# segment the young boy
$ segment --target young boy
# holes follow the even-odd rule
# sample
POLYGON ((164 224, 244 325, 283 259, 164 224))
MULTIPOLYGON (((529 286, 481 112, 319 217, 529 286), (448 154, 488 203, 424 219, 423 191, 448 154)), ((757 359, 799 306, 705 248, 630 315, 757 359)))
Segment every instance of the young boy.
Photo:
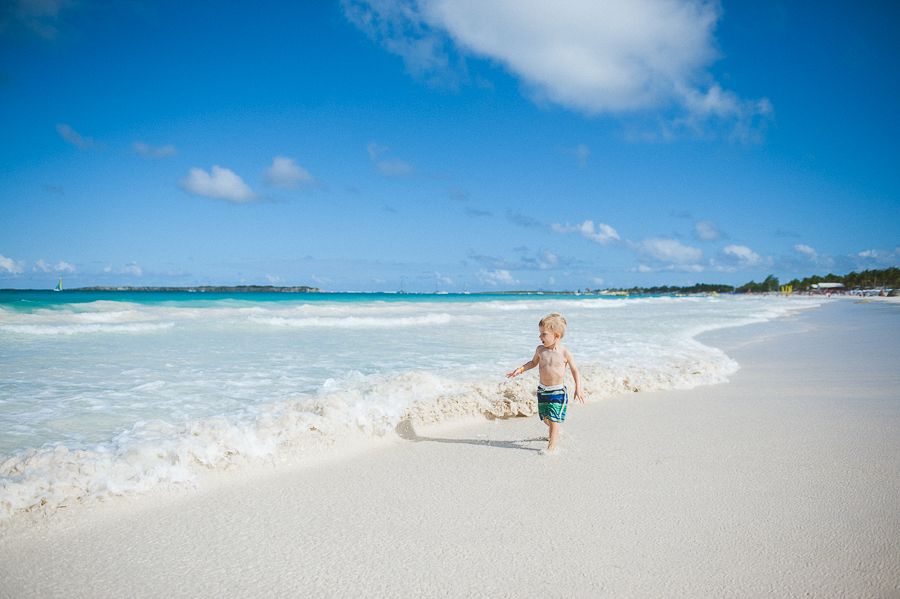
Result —
POLYGON ((567 323, 564 317, 557 313, 552 313, 541 319, 539 326, 541 345, 537 346, 534 356, 530 361, 510 372, 505 376, 512 378, 539 365, 539 383, 537 393, 539 418, 549 427, 548 446, 543 453, 554 453, 557 449, 560 424, 565 421, 568 396, 564 381, 566 364, 570 368, 575 384, 574 396, 577 401, 584 402, 579 372, 571 354, 560 342, 565 333, 567 323))

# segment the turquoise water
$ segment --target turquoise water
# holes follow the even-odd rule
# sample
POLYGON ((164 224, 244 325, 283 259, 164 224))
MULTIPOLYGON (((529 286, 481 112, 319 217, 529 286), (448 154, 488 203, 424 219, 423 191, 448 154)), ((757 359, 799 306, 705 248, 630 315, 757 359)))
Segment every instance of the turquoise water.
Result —
POLYGON ((532 300, 537 299, 571 299, 588 298, 615 301, 623 298, 615 296, 577 296, 570 294, 493 294, 485 293, 411 294, 389 293, 341 293, 319 292, 313 293, 251 292, 203 292, 103 291, 87 291, 65 290, 59 292, 47 290, 0 290, 0 306, 22 310, 101 301, 129 302, 148 305, 172 302, 212 303, 223 300, 234 300, 246 302, 325 302, 362 303, 375 301, 386 302, 413 302, 440 303, 532 300))
POLYGON ((772 297, 604 298, 594 296, 462 294, 453 295, 27 291, 0 291, 0 518, 37 506, 146 489, 159 483, 193 480, 199 468, 222 468, 249 461, 318 455, 346 442, 391 436, 404 418, 426 423, 479 414, 510 416, 533 413, 535 372, 509 382, 503 374, 531 358, 538 341, 537 321, 549 312, 563 312, 570 324, 564 342, 579 361, 589 402, 636 389, 687 388, 724 381, 738 366, 721 351, 698 343, 694 336, 703 331, 767 320, 817 305, 813 301, 772 297))

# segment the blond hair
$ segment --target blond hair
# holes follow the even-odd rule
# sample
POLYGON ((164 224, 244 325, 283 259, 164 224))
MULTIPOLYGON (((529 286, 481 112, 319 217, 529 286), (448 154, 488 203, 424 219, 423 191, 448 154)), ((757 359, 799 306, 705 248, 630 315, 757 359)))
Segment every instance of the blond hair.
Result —
POLYGON ((566 320, 560 313, 550 313, 539 321, 539 328, 544 329, 557 334, 562 338, 564 336, 567 324, 566 320))

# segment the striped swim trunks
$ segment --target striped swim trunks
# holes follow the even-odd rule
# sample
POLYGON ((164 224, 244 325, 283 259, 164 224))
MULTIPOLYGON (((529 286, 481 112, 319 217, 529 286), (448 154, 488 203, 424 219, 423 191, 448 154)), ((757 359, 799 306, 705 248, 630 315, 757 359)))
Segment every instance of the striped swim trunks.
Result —
POLYGON ((539 385, 537 391, 538 409, 538 413, 541 420, 548 419, 553 422, 561 423, 565 421, 568 398, 566 386, 564 384, 552 386, 539 385))

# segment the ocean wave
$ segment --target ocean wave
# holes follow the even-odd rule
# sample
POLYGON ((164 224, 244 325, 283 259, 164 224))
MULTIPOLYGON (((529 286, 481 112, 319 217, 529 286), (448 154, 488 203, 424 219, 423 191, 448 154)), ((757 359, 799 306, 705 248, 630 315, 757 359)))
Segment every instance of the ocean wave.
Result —
POLYGON ((308 317, 294 318, 279 316, 252 316, 248 319, 252 322, 280 327, 308 328, 312 327, 327 328, 376 328, 399 327, 422 326, 444 324, 451 322, 452 316, 446 313, 439 313, 420 316, 370 317, 349 316, 345 317, 308 317))
MULTIPOLYGON (((310 455, 349 440, 392 436, 403 421, 415 426, 475 415, 498 419, 535 414, 534 377, 486 381, 460 381, 429 372, 411 371, 388 376, 353 374, 341 380, 327 379, 315 395, 254 407, 235 414, 174 424, 157 420, 141 422, 106 443, 74 449, 58 443, 17 453, 0 464, 0 521, 22 512, 51 513, 60 508, 112 496, 145 491, 163 484, 193 483, 201 469, 217 469, 259 460, 272 460, 282 455, 310 455)), ((738 366, 722 352, 690 340, 680 353, 651 363, 589 364, 581 366, 585 395, 591 402, 620 393, 690 387, 724 381, 738 366)))
MULTIPOLYGON (((96 445, 50 444, 0 456, 0 522, 22 512, 49 514, 59 508, 173 484, 192 484, 202 471, 286 458, 311 458, 346 442, 394 437, 400 423, 429 424, 474 415, 497 418, 531 415, 535 410, 533 374, 508 381, 490 368, 500 353, 536 331, 518 331, 531 314, 498 315, 489 301, 464 304, 397 308, 363 306, 354 313, 324 312, 296 305, 273 308, 262 305, 195 308, 124 306, 119 302, 93 311, 112 315, 104 322, 72 322, 73 311, 46 311, 33 320, 0 311, 0 330, 16 327, 32 328, 28 334, 53 335, 92 331, 126 331, 130 327, 178 327, 175 337, 202 351, 204 337, 186 326, 188 322, 214 326, 216 344, 222 331, 238 340, 258 339, 263 326, 274 330, 296 327, 347 328, 355 343, 380 337, 380 330, 365 336, 354 329, 442 325, 452 322, 473 327, 461 330, 467 339, 485 336, 497 342, 480 355, 467 346, 454 346, 459 337, 435 335, 440 329, 456 332, 457 326, 426 329, 428 341, 442 342, 459 354, 449 369, 444 362, 451 359, 422 345, 423 354, 393 366, 394 373, 362 374, 347 367, 304 396, 270 395, 269 403, 246 405, 252 390, 241 396, 243 408, 219 416, 191 418, 191 411, 180 409, 188 400, 178 397, 167 369, 178 363, 175 353, 157 370, 141 363, 123 374, 132 384, 122 394, 140 393, 139 401, 154 404, 167 394, 175 393, 177 410, 163 412, 170 421, 128 419, 130 428, 96 445), (218 326, 223 318, 237 329, 218 326)), ((595 300, 611 307, 651 306, 608 313, 584 311, 571 320, 573 340, 580 338, 579 360, 588 402, 637 391, 681 389, 725 381, 739 366, 722 351, 700 343, 694 336, 710 330, 772 319, 818 305, 809 301, 730 299, 708 312, 702 298, 648 298, 644 300, 595 300)), ((217 369, 222 360, 189 364, 188 379, 210 382, 198 393, 218 407, 224 404, 218 384, 245 385, 249 391, 265 376, 275 376, 295 363, 293 354, 277 348, 275 363, 252 362, 254 377, 229 378, 217 369)), ((528 302, 535 329, 539 316, 563 306, 556 302, 528 302)), ((284 389, 314 389, 325 375, 286 381, 284 389)), ((565 304, 564 313, 576 313, 581 304, 565 304)), ((365 362, 354 361, 355 368, 366 368, 365 362)))
MULTIPOLYGON (((573 296, 564 298, 555 298, 553 303, 567 310, 576 309, 616 309, 625 307, 631 300, 618 298, 614 299, 582 298, 573 296)), ((524 299, 514 301, 492 301, 476 304, 477 308, 502 312, 508 312, 531 311, 545 309, 548 305, 548 300, 529 301, 524 299)))
POLYGON ((164 322, 158 323, 146 322, 144 323, 114 324, 76 324, 60 325, 44 324, 22 325, 0 325, 0 329, 8 332, 29 335, 75 335, 85 333, 138 333, 158 331, 172 328, 176 325, 172 322, 164 322))

